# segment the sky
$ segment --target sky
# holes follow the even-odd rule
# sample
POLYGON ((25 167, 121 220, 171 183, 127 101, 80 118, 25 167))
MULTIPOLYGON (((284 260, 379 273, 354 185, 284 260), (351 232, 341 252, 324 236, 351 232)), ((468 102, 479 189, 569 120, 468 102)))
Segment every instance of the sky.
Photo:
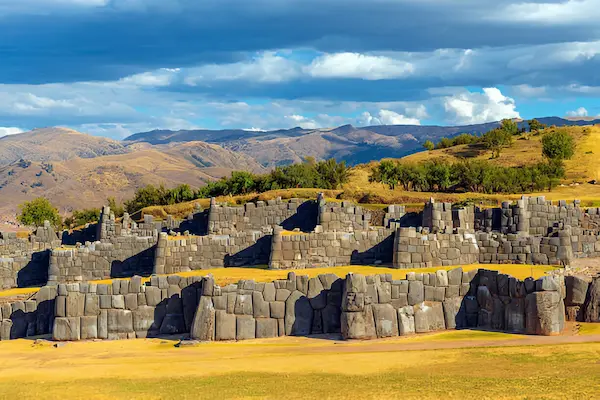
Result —
POLYGON ((357 126, 403 124, 465 125, 518 117, 565 116, 597 116, 600 110, 600 0, 459 0, 17 0, 0 0, 0 136, 51 126, 65 126, 87 133, 120 139, 137 132, 159 129, 232 129, 265 130, 297 127, 322 128, 350 124, 357 126))

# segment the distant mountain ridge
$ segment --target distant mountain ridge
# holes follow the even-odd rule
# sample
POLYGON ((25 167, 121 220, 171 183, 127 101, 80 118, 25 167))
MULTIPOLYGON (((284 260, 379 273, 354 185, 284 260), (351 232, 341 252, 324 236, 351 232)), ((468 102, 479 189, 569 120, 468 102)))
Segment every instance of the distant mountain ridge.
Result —
MULTIPOLYGON (((217 144, 234 151, 243 153, 253 158, 266 168, 300 161, 308 155, 320 159, 333 157, 339 160, 344 160, 351 164, 357 164, 388 157, 402 157, 420 151, 425 140, 437 142, 443 137, 452 137, 462 133, 482 134, 500 126, 500 121, 487 123, 459 126, 395 125, 386 125, 359 127, 346 125, 331 129, 311 129, 297 128, 269 131, 248 131, 239 129, 227 130, 181 130, 177 131, 161 130, 137 133, 124 139, 124 143, 148 143, 154 145, 199 141, 217 144)), ((586 125, 600 123, 600 119, 592 120, 579 120, 556 117, 537 118, 541 123, 559 126, 586 125)), ((528 125, 524 120, 518 123, 522 127, 528 125)))

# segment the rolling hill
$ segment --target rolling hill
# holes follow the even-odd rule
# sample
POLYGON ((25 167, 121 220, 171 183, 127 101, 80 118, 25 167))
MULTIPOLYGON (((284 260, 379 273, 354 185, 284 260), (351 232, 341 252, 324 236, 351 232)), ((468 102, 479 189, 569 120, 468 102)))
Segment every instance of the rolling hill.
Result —
MULTIPOLYGON (((402 158, 411 161, 440 157, 454 159, 464 157, 489 158, 489 154, 478 145, 456 147, 428 152, 421 152, 424 140, 438 141, 442 137, 452 137, 464 132, 479 133, 492 129, 500 123, 494 123, 456 127, 422 126, 375 126, 359 128, 349 125, 328 129, 306 129, 298 128, 265 132, 252 132, 241 130, 211 131, 157 131, 135 134, 123 141, 96 137, 63 128, 46 128, 0 138, 0 219, 12 220, 20 203, 41 196, 47 197, 63 212, 86 207, 100 207, 108 196, 123 200, 131 197, 136 189, 147 184, 164 184, 170 187, 183 183, 196 187, 229 174, 234 170, 245 170, 261 174, 275 166, 299 162, 308 156, 323 159, 333 157, 355 165, 385 158, 402 158)), ((549 125, 571 125, 569 129, 577 139, 578 150, 575 158, 567 163, 569 182, 581 182, 600 178, 597 156, 600 152, 600 127, 580 128, 600 121, 585 119, 564 119, 552 117, 538 119, 549 125)), ((368 182, 369 165, 358 165, 353 171, 353 178, 337 196, 364 202, 421 202, 428 194, 387 190, 383 185, 368 182)), ((539 137, 529 136, 527 140, 518 140, 495 161, 504 165, 520 165, 537 161, 542 157, 539 137)), ((438 193, 442 198, 457 197, 438 193)), ((593 186, 590 193, 596 193, 598 186, 593 186)))
MULTIPOLYGON (((319 159, 334 158, 345 161, 352 165, 363 163, 388 157, 399 158, 422 150, 422 144, 427 140, 438 141, 443 137, 452 137, 462 133, 481 134, 499 126, 499 121, 489 123, 454 127, 440 126, 390 125, 359 127, 347 125, 331 129, 309 129, 295 128, 286 130, 266 131, 260 132, 240 130, 182 130, 178 131, 158 130, 134 134, 125 139, 125 143, 145 143, 153 145, 162 145, 195 141, 201 141, 215 144, 252 157, 265 167, 270 167, 298 162, 308 155, 319 159)), ((537 118, 546 125, 567 126, 590 125, 600 122, 600 120, 565 119, 557 117, 537 118)), ((527 124, 523 121, 519 121, 521 127, 527 124)))
POLYGON ((85 158, 91 158, 108 155, 125 154, 130 151, 123 143, 110 139, 88 135, 66 128, 43 128, 15 135, 9 135, 0 138, 0 165, 7 165, 22 159, 39 162, 68 160, 76 157, 85 158))

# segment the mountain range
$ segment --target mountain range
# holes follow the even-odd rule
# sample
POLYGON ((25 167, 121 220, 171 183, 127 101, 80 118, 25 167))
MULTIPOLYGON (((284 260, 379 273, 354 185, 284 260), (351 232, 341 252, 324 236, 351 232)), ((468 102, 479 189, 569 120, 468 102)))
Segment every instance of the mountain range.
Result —
MULTIPOLYGON (((12 220, 20 203, 44 195, 63 212, 86 207, 100 207, 109 196, 121 200, 131 197, 136 189, 147 184, 164 184, 170 187, 184 182, 196 188, 209 181, 228 175, 234 170, 245 170, 257 173, 263 173, 274 167, 302 161, 307 155, 319 159, 334 158, 345 161, 352 165, 388 157, 398 158, 420 151, 425 140, 436 142, 443 137, 452 137, 462 133, 482 134, 498 126, 499 122, 451 127, 437 126, 393 125, 358 127, 348 125, 327 129, 307 129, 299 128, 267 131, 225 130, 158 130, 133 134, 121 141, 89 135, 65 128, 46 128, 0 138, 0 195, 3 201, 0 205, 0 220, 12 220)), ((537 119, 548 125, 589 125, 600 123, 600 120, 549 117, 537 119)))

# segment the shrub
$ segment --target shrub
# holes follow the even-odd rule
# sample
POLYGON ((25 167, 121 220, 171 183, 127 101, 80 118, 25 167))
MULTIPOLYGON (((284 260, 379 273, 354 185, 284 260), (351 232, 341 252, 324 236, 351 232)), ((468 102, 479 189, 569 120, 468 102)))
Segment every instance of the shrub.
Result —
POLYGON ((433 142, 429 140, 427 140, 423 145, 423 146, 427 151, 431 151, 435 149, 435 146, 433 142))
POLYGON ((90 223, 97 222, 100 218, 101 210, 96 208, 90 208, 92 209, 75 210, 70 217, 65 218, 63 224, 66 228, 70 228, 84 225, 90 223))
POLYGON ((551 190, 565 174, 563 162, 553 160, 529 166, 515 167, 506 167, 498 166, 484 160, 465 160, 455 163, 440 160, 428 161, 417 164, 411 164, 394 161, 386 160, 374 167, 369 180, 386 184, 393 190, 399 184, 406 190, 421 191, 495 193, 512 193, 527 192, 547 189, 551 190))
POLYGON ((564 129, 561 129, 545 134, 542 139, 543 153, 544 156, 551 160, 560 160, 571 159, 575 152, 575 142, 572 136, 564 129))
POLYGON ((58 227, 61 222, 61 218, 57 209, 46 198, 40 197, 28 202, 23 203, 19 207, 21 211, 20 215, 16 216, 19 222, 25 225, 42 226, 47 219, 53 226, 58 227))

